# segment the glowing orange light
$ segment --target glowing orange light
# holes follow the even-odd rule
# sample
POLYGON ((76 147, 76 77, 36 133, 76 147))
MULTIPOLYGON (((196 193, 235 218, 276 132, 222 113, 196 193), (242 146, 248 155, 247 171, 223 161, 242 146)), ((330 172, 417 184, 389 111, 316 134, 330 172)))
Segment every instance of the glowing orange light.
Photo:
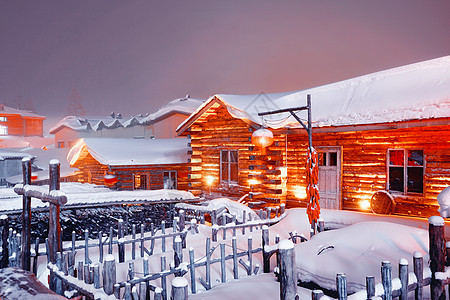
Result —
POLYGON ((254 145, 258 147, 262 148, 262 154, 265 154, 265 148, 273 144, 274 139, 273 138, 273 134, 270 130, 262 128, 253 132, 251 140, 254 145))
POLYGON ((249 179, 248 182, 250 186, 251 184, 251 186, 260 184, 260 182, 256 179, 249 179))
POLYGON ((206 178, 206 182, 208 186, 210 186, 214 183, 215 179, 215 177, 210 175, 211 176, 207 176, 206 178))
POLYGON ((369 210, 370 208, 370 201, 368 200, 364 200, 359 203, 361 209, 365 210, 369 210))
POLYGON ((118 182, 118 178, 114 175, 109 175, 109 174, 104 176, 104 181, 105 185, 109 186, 113 186, 114 184, 118 182))
POLYGON ((37 180, 38 179, 38 175, 34 173, 32 173, 31 176, 31 180, 37 180))

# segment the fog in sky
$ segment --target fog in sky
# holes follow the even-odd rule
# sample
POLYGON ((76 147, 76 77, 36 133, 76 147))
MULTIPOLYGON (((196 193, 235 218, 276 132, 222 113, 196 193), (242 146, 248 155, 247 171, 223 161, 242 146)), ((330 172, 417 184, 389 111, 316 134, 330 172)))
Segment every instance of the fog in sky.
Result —
POLYGON ((90 0, 0 0, 0 103, 17 103, 17 99, 32 102, 39 114, 49 117, 61 117, 66 114, 69 98, 74 88, 78 91, 88 115, 106 115, 113 111, 128 115, 152 112, 169 101, 189 94, 196 98, 207 98, 215 93, 246 94, 300 90, 398 66, 450 55, 450 0, 387 0, 365 1, 329 0, 285 1, 241 0, 160 0, 156 1, 90 0))

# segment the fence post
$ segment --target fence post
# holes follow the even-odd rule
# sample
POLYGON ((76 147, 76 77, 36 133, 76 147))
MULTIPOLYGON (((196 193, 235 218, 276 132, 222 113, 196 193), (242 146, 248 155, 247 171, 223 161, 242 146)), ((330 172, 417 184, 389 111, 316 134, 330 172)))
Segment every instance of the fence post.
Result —
MULTIPOLYGON (((49 228, 48 235, 49 261, 55 264, 56 262, 56 253, 61 251, 60 246, 61 245, 60 240, 61 227, 60 226, 60 206, 56 204, 50 203, 49 206, 49 228)), ((60 189, 60 162, 56 159, 52 159, 49 163, 49 192, 60 189)), ((51 290, 55 291, 56 287, 56 276, 50 271, 49 286, 51 290)))
POLYGON ((171 299, 174 300, 188 300, 188 284, 187 280, 183 277, 174 277, 172 281, 172 288, 171 299))
POLYGON ((375 296, 375 281, 374 276, 367 276, 366 279, 366 287, 367 299, 369 299, 375 296))
POLYGON ((196 293, 196 289, 195 270, 195 264, 194 253, 194 249, 191 247, 189 250, 189 256, 190 262, 189 266, 190 270, 191 286, 191 293, 194 294, 196 293))
POLYGON ((408 261, 405 259, 401 259, 399 263, 399 278, 401 282, 400 296, 399 299, 402 300, 407 300, 408 284, 408 261))
POLYGON ((183 260, 182 245, 182 241, 179 235, 175 237, 174 246, 174 267, 176 268, 181 264, 183 260))
POLYGON ((414 273, 417 279, 417 287, 415 290, 415 299, 417 300, 421 300, 423 295, 423 258, 421 253, 417 251, 412 255, 414 256, 413 261, 414 273))
POLYGON ((105 261, 103 267, 103 288, 106 294, 110 295, 114 293, 114 286, 116 283, 116 268, 115 259, 113 255, 109 254, 105 257, 105 261))
POLYGON ((347 298, 347 280, 345 274, 341 273, 338 273, 336 276, 336 281, 338 296, 338 300, 346 300, 347 298))
POLYGON ((312 300, 319 300, 323 295, 324 297, 324 293, 320 290, 313 290, 311 296, 312 296, 312 300))
POLYGON ((262 241, 263 261, 263 272, 266 273, 270 273, 270 253, 265 249, 267 245, 268 247, 269 245, 269 230, 267 225, 264 225, 262 229, 262 241))
POLYGON ((233 271, 234 279, 238 279, 238 267, 237 250, 237 241, 235 235, 232 239, 232 243, 233 261, 233 271))
POLYGON ((1 215, 0 218, 0 226, 2 226, 2 232, 1 236, 2 242, 2 250, 0 262, 0 268, 4 268, 8 267, 9 259, 9 247, 8 243, 9 227, 9 220, 7 215, 1 215))
POLYGON ((383 261, 382 264, 381 271, 382 279, 382 283, 384 291, 384 295, 383 299, 386 300, 392 300, 392 267, 390 262, 388 261, 383 261))
POLYGON ((429 246, 430 264, 430 268, 432 273, 431 284, 431 299, 445 299, 445 287, 440 280, 436 279, 436 272, 445 272, 445 248, 444 229, 445 223, 443 218, 439 216, 433 216, 429 218, 429 246))
POLYGON ((284 240, 279 243, 280 265, 280 300, 290 300, 295 299, 297 290, 297 274, 295 260, 294 244, 289 240, 284 240))
MULTIPOLYGON (((21 266, 22 269, 30 271, 31 263, 31 197, 23 196, 22 222, 22 242, 21 249, 22 247, 21 266)), ((23 185, 31 185, 31 160, 28 158, 22 158, 23 181, 23 185)))

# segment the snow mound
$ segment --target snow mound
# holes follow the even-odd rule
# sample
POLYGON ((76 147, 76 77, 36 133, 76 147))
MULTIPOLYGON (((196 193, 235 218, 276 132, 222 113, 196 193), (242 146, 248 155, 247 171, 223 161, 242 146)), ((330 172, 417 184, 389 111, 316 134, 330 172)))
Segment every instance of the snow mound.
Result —
POLYGON ((437 200, 440 206, 440 210, 439 208, 438 210, 443 218, 447 218, 450 217, 450 186, 441 191, 440 193, 437 197, 437 200))
POLYGON ((299 280, 306 282, 313 282, 324 288, 331 290, 336 290, 336 273, 346 273, 348 293, 352 293, 365 288, 366 276, 374 276, 377 283, 381 281, 380 267, 382 261, 390 261, 393 267, 392 274, 398 274, 398 264, 401 259, 406 259, 411 267, 414 253, 419 251, 424 257, 424 262, 428 261, 428 234, 427 230, 386 222, 362 222, 341 229, 326 231, 316 235, 308 242, 296 245, 295 249, 299 280))
POLYGON ((245 205, 239 203, 235 201, 231 200, 227 198, 218 198, 210 201, 207 207, 208 210, 212 210, 216 209, 217 210, 222 208, 225 207, 231 215, 236 215, 236 218, 238 222, 243 222, 243 213, 245 210, 246 214, 246 220, 249 220, 249 216, 251 215, 251 220, 255 220, 259 219, 258 215, 251 209, 245 205))

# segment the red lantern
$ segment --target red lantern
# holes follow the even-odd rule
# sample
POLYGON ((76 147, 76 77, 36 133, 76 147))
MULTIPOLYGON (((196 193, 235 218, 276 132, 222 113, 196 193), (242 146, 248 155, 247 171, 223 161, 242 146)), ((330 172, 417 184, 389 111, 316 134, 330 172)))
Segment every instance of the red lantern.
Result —
POLYGON ((104 182, 106 186, 110 187, 114 185, 114 184, 118 182, 118 178, 114 175, 112 175, 108 174, 104 176, 104 182))
POLYGON ((30 180, 31 179, 33 181, 38 179, 38 175, 34 173, 32 173, 31 176, 30 180))
POLYGON ((262 128, 257 130, 252 134, 252 144, 261 148, 261 154, 265 155, 265 148, 273 144, 273 134, 270 130, 262 128))

